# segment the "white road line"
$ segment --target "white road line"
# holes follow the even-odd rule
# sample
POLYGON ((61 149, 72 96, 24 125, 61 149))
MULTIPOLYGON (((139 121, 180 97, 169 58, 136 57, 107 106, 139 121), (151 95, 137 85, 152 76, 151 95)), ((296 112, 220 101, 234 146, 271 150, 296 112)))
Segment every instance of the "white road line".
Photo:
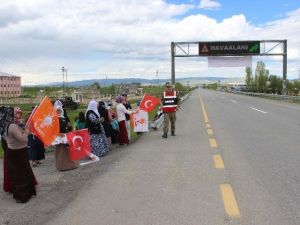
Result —
POLYGON ((253 107, 250 107, 251 109, 262 113, 265 114, 267 114, 267 112, 263 111, 253 107))
POLYGON ((230 99, 231 102, 236 104, 238 102, 232 99, 230 99))

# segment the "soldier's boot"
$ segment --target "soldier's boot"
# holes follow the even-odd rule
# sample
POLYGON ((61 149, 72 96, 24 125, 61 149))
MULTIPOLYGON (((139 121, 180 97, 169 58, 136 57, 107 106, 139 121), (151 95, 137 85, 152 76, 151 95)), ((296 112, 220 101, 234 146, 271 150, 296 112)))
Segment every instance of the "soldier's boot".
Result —
POLYGON ((168 137, 167 133, 164 133, 162 136, 162 138, 167 138, 168 137))
POLYGON ((173 130, 171 133, 171 136, 175 136, 175 132, 173 130))

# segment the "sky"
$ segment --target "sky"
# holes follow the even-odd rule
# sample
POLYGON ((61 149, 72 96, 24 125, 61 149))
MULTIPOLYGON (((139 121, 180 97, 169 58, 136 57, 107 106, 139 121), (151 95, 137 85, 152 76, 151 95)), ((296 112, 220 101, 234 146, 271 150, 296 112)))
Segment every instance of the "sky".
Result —
MULTIPOLYGON (((62 66, 68 69, 68 81, 88 79, 123 78, 147 78, 152 79, 171 78, 170 42, 253 40, 288 40, 288 66, 287 79, 294 79, 300 77, 300 0, 245 0, 241 1, 231 0, 84 0, 0 0, 0 72, 8 73, 21 76, 23 85, 34 85, 62 81, 62 66)), ((241 67, 233 68, 209 68, 206 57, 195 57, 193 58, 176 58, 176 77, 206 77, 210 76, 229 77, 245 77, 245 68, 241 67)), ((282 76, 282 56, 254 56, 252 64, 253 71, 257 61, 264 61, 271 74, 282 76)))

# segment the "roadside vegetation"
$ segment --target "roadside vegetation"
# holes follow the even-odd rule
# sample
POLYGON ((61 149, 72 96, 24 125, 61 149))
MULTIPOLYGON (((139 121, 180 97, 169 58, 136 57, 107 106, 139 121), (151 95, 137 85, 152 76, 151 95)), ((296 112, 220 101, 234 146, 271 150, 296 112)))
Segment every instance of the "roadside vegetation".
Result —
MULTIPOLYGON (((245 81, 246 87, 237 91, 259 93, 282 95, 283 81, 282 77, 276 75, 272 75, 266 67, 264 62, 258 61, 254 73, 250 67, 247 67, 245 73, 245 81)), ((300 88, 300 80, 285 80, 286 91, 286 95, 295 96, 299 96, 300 88)), ((227 89, 226 85, 218 85, 218 83, 213 83, 211 84, 204 84, 202 88, 206 88, 216 90, 218 89, 225 90, 227 89)))
MULTIPOLYGON (((38 95, 36 94, 41 91, 39 90, 44 90, 43 93, 45 95, 50 95, 51 92, 61 90, 61 87, 23 87, 23 92, 27 96, 33 97, 38 95)), ((149 86, 143 87, 143 91, 148 94, 153 95, 160 98, 163 91, 164 91, 164 87, 163 85, 161 86, 149 86)), ((85 112, 87 105, 82 104, 75 110, 67 110, 68 117, 69 117, 72 124, 75 122, 75 119, 78 115, 80 111, 85 112)), ((193 89, 195 89, 195 87, 190 88, 190 87, 185 86, 180 83, 176 83, 175 86, 177 91, 179 91, 181 97, 182 96, 183 96, 193 89)), ((35 105, 29 104, 22 104, 17 106, 22 109, 23 113, 23 117, 29 113, 30 113, 32 108, 35 105)), ((100 91, 104 94, 113 94, 114 92, 114 87, 113 85, 105 87, 101 87, 100 91)), ((129 99, 133 106, 133 108, 137 107, 137 103, 139 102, 142 97, 141 95, 140 98, 129 99)), ((157 106, 156 109, 149 113, 149 121, 152 121, 159 106, 157 106)), ((136 133, 131 130, 131 136, 134 140, 137 136, 136 133)), ((0 157, 4 156, 3 155, 3 151, 1 145, 0 147, 0 157)))

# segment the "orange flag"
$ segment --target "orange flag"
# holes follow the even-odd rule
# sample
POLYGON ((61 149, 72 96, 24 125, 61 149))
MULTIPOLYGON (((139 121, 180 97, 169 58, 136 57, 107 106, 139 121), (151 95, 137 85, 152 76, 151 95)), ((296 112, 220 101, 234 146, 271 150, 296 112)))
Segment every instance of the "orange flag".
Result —
POLYGON ((141 100, 139 108, 144 111, 149 112, 155 109, 155 106, 160 103, 160 99, 150 95, 146 94, 145 94, 142 100, 141 100))
POLYGON ((45 146, 49 146, 55 139, 59 133, 59 120, 58 115, 55 110, 53 106, 49 97, 45 96, 44 98, 36 109, 28 122, 32 124, 31 130, 44 144, 45 146))

